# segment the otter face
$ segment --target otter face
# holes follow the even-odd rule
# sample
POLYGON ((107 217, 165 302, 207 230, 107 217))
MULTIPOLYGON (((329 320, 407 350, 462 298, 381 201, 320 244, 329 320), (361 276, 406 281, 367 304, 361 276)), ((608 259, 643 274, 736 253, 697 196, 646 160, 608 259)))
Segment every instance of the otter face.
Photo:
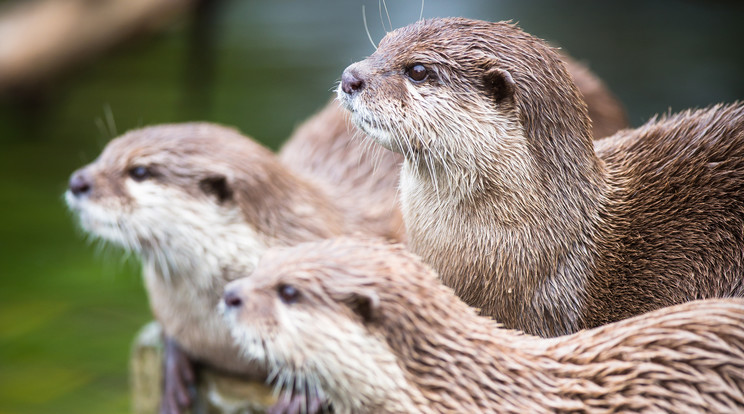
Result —
POLYGON ((247 141, 229 129, 207 124, 184 124, 152 127, 131 132, 111 142, 94 162, 73 173, 65 197, 69 208, 77 214, 81 227, 89 234, 142 255, 144 262, 158 266, 162 275, 185 272, 205 272, 212 275, 225 273, 228 269, 241 274, 251 271, 264 248, 263 242, 254 228, 247 220, 234 200, 233 175, 228 158, 219 156, 221 146, 231 146, 223 136, 232 135, 232 140, 247 141))
POLYGON ((374 54, 345 69, 337 93, 338 99, 352 114, 352 120, 381 145, 405 155, 404 174, 412 173, 417 181, 428 180, 441 189, 463 188, 464 194, 473 188, 483 188, 496 194, 513 194, 523 188, 536 188, 535 182, 547 181, 567 164, 582 163, 593 154, 586 106, 559 56, 541 40, 528 35, 512 24, 501 22, 496 23, 457 18, 420 21, 387 34, 374 54))
MULTIPOLYGON (((385 339, 380 299, 371 283, 377 275, 358 261, 368 252, 360 248, 364 243, 347 244, 346 238, 266 251, 253 275, 232 282, 226 286, 221 309, 236 341, 248 357, 266 361, 278 380, 277 387, 288 391, 297 386, 306 386, 323 392, 340 412, 376 412, 369 407, 380 407, 386 403, 386 396, 406 386, 395 356, 385 339), (347 272, 349 263, 361 265, 360 273, 347 272)), ((382 243, 378 242, 371 247, 380 247, 382 243)), ((373 260, 372 268, 380 264, 373 260)), ((385 269, 377 270, 387 274, 385 269)))
POLYGON ((515 83, 508 69, 509 65, 492 53, 487 44, 466 33, 478 27, 476 22, 453 20, 433 20, 420 22, 390 33, 382 40, 376 52, 365 60, 351 65, 344 71, 338 91, 338 98, 351 113, 353 121, 363 130, 386 148, 402 153, 412 160, 423 154, 426 161, 440 161, 468 168, 482 154, 483 146, 494 147, 495 154, 509 146, 523 145, 523 135, 515 105, 515 83))

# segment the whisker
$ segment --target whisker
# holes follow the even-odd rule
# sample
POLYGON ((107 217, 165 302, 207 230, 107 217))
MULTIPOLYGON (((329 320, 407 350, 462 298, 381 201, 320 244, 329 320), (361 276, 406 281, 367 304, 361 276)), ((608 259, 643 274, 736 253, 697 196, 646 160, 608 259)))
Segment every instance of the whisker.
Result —
POLYGON ((378 0, 378 8, 380 20, 382 26, 384 31, 387 33, 387 29, 384 24, 384 21, 382 13, 382 0, 378 0))
POLYGON ((106 103, 103 108, 107 123, 109 127, 109 130, 111 134, 111 137, 117 136, 117 130, 112 110, 110 104, 106 103))
POLYGON ((391 21, 389 12, 386 4, 386 0, 382 0, 382 4, 383 4, 390 28, 391 32, 393 30, 393 26, 391 21))
POLYGON ((108 140, 110 139, 109 132, 106 128, 103 122, 102 118, 99 117, 94 120, 95 127, 96 126, 99 131, 99 134, 104 137, 108 140))
POLYGON ((367 34, 369 40, 375 50, 377 50, 377 47, 372 38, 369 30, 367 22, 365 9, 365 5, 362 5, 363 19, 365 30, 367 34))

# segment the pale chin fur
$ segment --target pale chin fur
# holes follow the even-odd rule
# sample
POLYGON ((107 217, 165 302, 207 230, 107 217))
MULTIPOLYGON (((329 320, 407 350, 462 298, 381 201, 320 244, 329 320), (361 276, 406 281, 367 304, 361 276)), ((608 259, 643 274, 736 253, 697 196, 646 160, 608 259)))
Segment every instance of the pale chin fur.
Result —
POLYGON ((140 252, 141 246, 138 240, 126 227, 121 225, 122 220, 109 210, 92 201, 87 198, 78 198, 73 195, 69 189, 65 193, 65 200, 70 210, 76 213, 80 227, 87 233, 92 236, 119 246, 129 251, 140 252))
POLYGON ((321 400, 327 400, 321 386, 321 381, 317 376, 308 377, 307 373, 303 372, 302 366, 297 369, 293 363, 289 363, 279 355, 272 350, 276 349, 290 353, 294 352, 291 346, 287 348, 275 343, 266 331, 262 332, 257 326, 246 326, 238 320, 240 311, 229 308, 221 301, 218 308, 229 328, 234 341, 239 347, 244 358, 266 364, 269 372, 267 381, 274 382, 274 391, 275 395, 283 394, 292 395, 298 391, 320 396, 321 400))
POLYGON ((249 360, 260 361, 268 361, 266 349, 262 340, 254 328, 245 327, 241 325, 238 320, 238 316, 239 310, 228 308, 222 300, 218 306, 218 311, 222 316, 229 328, 234 341, 239 347, 244 357, 249 360))
MULTIPOLYGON (((130 221, 139 227, 135 230, 142 238, 153 241, 152 251, 156 253, 154 259, 162 264, 167 264, 171 269, 192 274, 208 274, 227 268, 237 276, 246 276, 252 272, 266 247, 259 237, 258 232, 246 223, 241 211, 237 207, 227 208, 218 205, 211 200, 195 200, 173 187, 158 185, 151 181, 137 183, 130 180, 127 184, 128 190, 137 203, 137 207, 132 212, 130 221), (172 217, 178 217, 178 225, 172 225, 172 217), (159 252, 165 257, 158 257, 159 252)), ((207 282, 210 278, 200 278, 207 282)))

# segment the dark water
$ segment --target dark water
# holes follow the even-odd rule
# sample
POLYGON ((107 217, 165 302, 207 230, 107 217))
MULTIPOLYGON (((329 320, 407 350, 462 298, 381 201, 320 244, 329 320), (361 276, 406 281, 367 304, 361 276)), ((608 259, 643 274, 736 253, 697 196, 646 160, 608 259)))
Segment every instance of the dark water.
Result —
MULTIPOLYGON (((67 213, 61 197, 70 172, 93 159, 112 135, 143 125, 191 120, 206 120, 234 125, 275 149, 297 124, 324 104, 345 66, 373 52, 361 18, 364 3, 371 36, 377 41, 385 33, 376 1, 223 1, 212 12, 186 18, 163 33, 134 41, 61 77, 30 95, 0 98, 0 413, 123 413, 128 411, 127 361, 130 343, 137 329, 150 318, 136 260, 126 258, 117 249, 100 249, 86 242, 67 213)), ((628 1, 612 3, 589 1, 426 1, 424 8, 424 17, 457 15, 492 20, 513 19, 528 31, 561 46, 594 69, 627 106, 631 122, 638 125, 655 113, 744 99, 744 8, 734 3, 679 1, 628 1)), ((392 25, 398 27, 419 19, 420 1, 388 1, 392 25)))

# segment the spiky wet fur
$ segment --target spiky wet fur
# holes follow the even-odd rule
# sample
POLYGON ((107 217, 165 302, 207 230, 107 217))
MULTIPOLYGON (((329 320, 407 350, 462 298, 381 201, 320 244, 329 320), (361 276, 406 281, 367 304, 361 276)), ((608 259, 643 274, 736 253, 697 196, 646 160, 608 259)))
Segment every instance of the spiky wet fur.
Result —
POLYGON ((699 301, 671 307, 598 328, 558 338, 543 339, 508 330, 467 306, 439 281, 435 272, 403 247, 372 240, 341 238, 266 252, 253 276, 233 282, 225 288, 242 296, 243 306, 224 309, 235 337, 249 356, 267 357, 272 371, 290 385, 297 381, 322 390, 338 412, 351 413, 538 413, 737 412, 744 409, 744 299, 699 301), (300 292, 295 303, 284 303, 277 291, 288 284, 300 292))
POLYGON ((455 18, 425 20, 387 34, 374 54, 346 69, 364 80, 364 87, 350 95, 339 89, 338 98, 351 113, 353 121, 381 145, 406 156, 401 175, 401 201, 410 248, 422 256, 465 301, 510 327, 545 336, 565 334, 698 297, 744 296, 744 106, 736 103, 656 119, 636 130, 626 130, 593 146, 586 107, 558 55, 548 46, 509 23, 494 23, 455 18), (507 73, 513 81, 513 93, 505 94, 490 85, 494 73, 507 73), (417 62, 428 67, 429 77, 421 82, 411 81, 405 70, 417 62))

